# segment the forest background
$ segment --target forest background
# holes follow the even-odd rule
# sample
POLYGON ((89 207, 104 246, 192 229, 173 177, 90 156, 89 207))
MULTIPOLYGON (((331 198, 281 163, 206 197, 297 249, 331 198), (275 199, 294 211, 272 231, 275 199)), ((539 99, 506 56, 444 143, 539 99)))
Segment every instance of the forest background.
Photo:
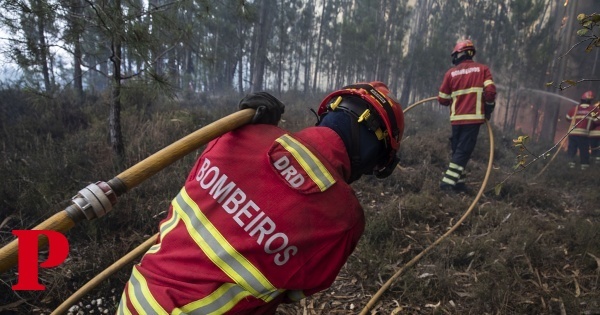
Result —
MULTIPOLYGON (((246 93, 267 89, 288 103, 284 126, 293 131, 315 122, 307 109, 315 107, 326 92, 357 81, 385 81, 404 106, 435 95, 443 74, 450 66, 450 53, 457 39, 471 38, 478 49, 475 59, 489 65, 499 90, 493 125, 507 144, 513 135, 529 135, 540 152, 554 144, 567 130, 564 114, 586 89, 598 94, 598 51, 586 49, 594 33, 578 34, 577 14, 598 12, 597 0, 435 1, 334 0, 326 1, 94 1, 0 0, 0 25, 4 32, 1 48, 5 59, 16 67, 2 78, 0 105, 3 159, 0 222, 2 244, 11 239, 11 229, 31 228, 56 211, 87 183, 109 178, 188 133, 235 110, 238 100, 246 93)), ((52 286, 47 292, 18 294, 9 289, 16 275, 2 275, 2 310, 19 313, 44 312, 152 233, 194 157, 186 157, 185 161, 120 201, 118 212, 70 231, 73 249, 71 261, 63 269, 45 274, 52 286)), ((430 150, 445 138, 441 129, 447 110, 430 103, 421 107, 437 115, 409 117, 406 134, 424 132, 427 136, 408 150, 403 160, 416 171, 406 179, 419 182, 406 183, 397 177, 383 186, 379 196, 360 185, 358 190, 383 203, 396 193, 426 208, 439 203, 424 186, 437 179, 417 180, 419 175, 436 173, 422 163, 446 164, 444 153, 430 150), (423 200, 414 199, 405 189, 420 193, 423 200), (426 157, 410 156, 417 146, 426 157)), ((556 200, 539 201, 549 193, 531 190, 519 181, 513 194, 528 192, 524 204, 535 212, 556 200)), ((589 197, 556 203, 568 207, 597 209, 597 198, 589 197)), ((116 293, 126 278, 126 272, 101 288, 103 297, 116 293)), ((535 309, 548 311, 551 297, 534 301, 535 309)), ((511 303, 500 299, 498 307, 492 306, 490 312, 499 313, 511 303)), ((513 156, 504 150, 505 166, 510 168, 513 156)), ((581 243, 592 244, 590 237, 579 235, 581 243)), ((382 241, 369 233, 366 241, 382 241)), ((595 286, 588 288, 597 298, 595 286)), ((595 224, 597 219, 581 218, 595 224)))

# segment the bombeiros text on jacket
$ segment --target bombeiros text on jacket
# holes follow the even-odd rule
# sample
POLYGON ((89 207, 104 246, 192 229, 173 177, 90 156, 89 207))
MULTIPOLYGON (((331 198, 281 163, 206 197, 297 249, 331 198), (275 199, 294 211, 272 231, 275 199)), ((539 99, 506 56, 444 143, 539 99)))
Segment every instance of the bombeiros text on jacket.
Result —
POLYGON ((211 161, 205 157, 203 162, 197 173, 195 178, 201 189, 208 190, 209 195, 220 204, 223 210, 230 214, 232 219, 251 237, 255 238, 258 245, 263 245, 263 249, 266 254, 274 255, 273 260, 276 265, 282 266, 288 262, 291 257, 297 254, 298 250, 296 246, 290 245, 288 236, 284 233, 276 231, 277 225, 269 216, 262 212, 260 207, 251 199, 249 199, 244 191, 224 173, 216 166, 211 166, 211 161))

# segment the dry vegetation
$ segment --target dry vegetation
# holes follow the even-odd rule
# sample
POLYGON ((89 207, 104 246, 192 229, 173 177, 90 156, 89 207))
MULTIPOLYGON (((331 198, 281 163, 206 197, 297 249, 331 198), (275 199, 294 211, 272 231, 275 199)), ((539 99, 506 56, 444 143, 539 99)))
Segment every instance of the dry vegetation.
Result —
MULTIPOLYGON (((531 164, 527 170, 511 175, 517 154, 511 140, 519 135, 495 131, 495 163, 487 188, 471 214, 456 231, 401 275, 377 302, 372 313, 381 314, 600 314, 600 192, 600 164, 586 172, 566 169, 564 155, 559 155, 542 175, 535 177, 547 161, 531 164), (494 186, 508 177, 500 194, 494 194, 494 186)), ((386 180, 364 178, 353 185, 366 211, 367 229, 358 247, 331 288, 299 303, 280 306, 278 314, 358 314, 377 291, 395 272, 451 228, 469 207, 482 183, 486 169, 490 142, 484 128, 481 133, 477 149, 469 166, 468 183, 474 191, 468 194, 441 193, 437 186, 448 161, 448 127, 446 113, 427 103, 407 113, 407 127, 401 153, 401 168, 386 180)), ((59 101, 30 99, 17 92, 3 91, 1 97, 3 103, 0 114, 2 162, 0 175, 4 180, 0 190, 0 243, 5 244, 12 239, 11 230, 32 227, 62 208, 77 191, 91 182, 110 179, 123 170, 114 165, 106 140, 106 109, 102 99, 92 100, 84 107, 74 107, 66 96, 59 101)), ((0 314, 47 314, 94 276, 153 234, 173 195, 177 192, 195 158, 192 154, 121 197, 113 212, 99 220, 81 223, 68 233, 71 249, 69 259, 58 268, 42 270, 40 276, 48 290, 37 292, 13 292, 9 287, 16 282, 16 268, 0 276, 0 314)), ((130 97, 139 101, 123 111, 123 124, 128 151, 127 166, 132 165, 188 133, 234 110, 238 97, 217 100, 205 99, 160 105, 140 97, 130 97)), ((80 314, 113 313, 130 270, 128 266, 96 288, 79 305, 80 314)), ((302 95, 286 95, 281 98, 288 104, 282 126, 293 131, 314 123, 314 116, 306 109, 318 105, 318 98, 306 101, 302 95)), ((528 149, 540 153, 551 145, 532 142, 528 149)))

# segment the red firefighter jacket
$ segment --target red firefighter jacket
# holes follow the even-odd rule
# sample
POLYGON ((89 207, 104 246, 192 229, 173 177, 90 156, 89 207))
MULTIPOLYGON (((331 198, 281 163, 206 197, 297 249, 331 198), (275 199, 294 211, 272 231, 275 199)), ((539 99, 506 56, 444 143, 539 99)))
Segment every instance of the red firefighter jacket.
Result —
POLYGON ((576 106, 572 107, 566 115, 566 119, 571 122, 571 127, 575 127, 574 128, 569 135, 590 136, 590 131, 594 126, 596 118, 590 113, 594 108, 589 104, 583 103, 576 106))
POLYGON ((364 230, 364 213, 352 189, 345 181, 350 175, 350 161, 341 138, 331 129, 323 127, 311 127, 292 135, 273 125, 248 125, 211 141, 197 161, 179 194, 172 201, 168 216, 161 222, 159 240, 133 269, 131 277, 125 288, 118 310, 120 314, 273 314, 280 303, 296 301, 329 287, 353 250, 364 230))
POLYGON ((450 120, 452 125, 471 124, 481 124, 485 122, 485 117, 484 102, 495 102, 496 88, 494 84, 490 70, 486 65, 469 60, 465 60, 460 63, 446 72, 439 90, 438 101, 441 105, 450 106, 450 120))
POLYGON ((589 137, 594 138, 600 138, 600 104, 596 103, 595 105, 590 105, 592 108, 593 113, 591 114, 592 118, 592 125, 589 133, 589 137))

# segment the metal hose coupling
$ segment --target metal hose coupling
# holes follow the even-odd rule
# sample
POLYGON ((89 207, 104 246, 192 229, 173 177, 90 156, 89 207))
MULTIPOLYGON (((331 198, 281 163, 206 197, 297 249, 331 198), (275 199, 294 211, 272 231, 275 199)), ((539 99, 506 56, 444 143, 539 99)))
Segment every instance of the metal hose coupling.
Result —
POLYGON ((99 181, 89 185, 78 192, 79 193, 72 198, 72 205, 66 209, 70 217, 76 221, 83 219, 84 217, 88 220, 92 220, 103 216, 112 210, 112 206, 117 202, 117 196, 111 187, 105 182, 99 181))

